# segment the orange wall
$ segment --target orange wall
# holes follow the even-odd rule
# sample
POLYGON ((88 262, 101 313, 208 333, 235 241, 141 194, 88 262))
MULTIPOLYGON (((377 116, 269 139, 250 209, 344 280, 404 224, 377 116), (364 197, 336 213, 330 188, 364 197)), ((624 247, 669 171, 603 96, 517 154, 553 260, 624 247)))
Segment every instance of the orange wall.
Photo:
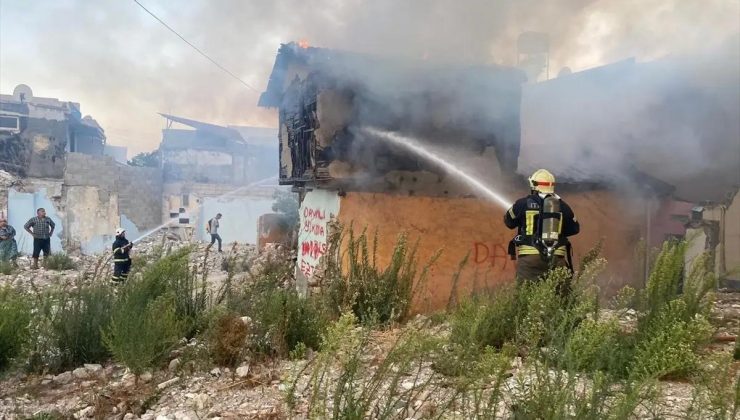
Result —
MULTIPOLYGON (((399 233, 406 231, 412 242, 420 238, 418 253, 420 264, 427 263, 437 250, 442 249, 441 257, 433 267, 426 286, 427 290, 416 302, 416 310, 424 312, 445 308, 450 296, 453 276, 466 254, 470 255, 468 263, 463 270, 458 286, 461 297, 475 289, 482 289, 513 280, 516 262, 511 260, 507 254, 508 241, 515 235, 503 225, 504 209, 485 201, 474 198, 451 198, 350 192, 340 200, 339 221, 347 226, 352 223, 357 230, 366 227, 370 233, 378 230, 378 262, 382 267, 387 263, 399 233)), ((623 203, 608 192, 590 192, 573 194, 563 198, 573 207, 582 227, 582 233, 573 239, 576 264, 579 256, 588 251, 602 236, 606 238, 604 254, 610 262, 610 268, 604 277, 604 285, 613 281, 622 285, 632 281, 633 266, 632 259, 633 251, 639 239, 644 218, 644 210, 639 203, 623 203), (616 224, 613 220, 623 220, 628 223, 616 224)))

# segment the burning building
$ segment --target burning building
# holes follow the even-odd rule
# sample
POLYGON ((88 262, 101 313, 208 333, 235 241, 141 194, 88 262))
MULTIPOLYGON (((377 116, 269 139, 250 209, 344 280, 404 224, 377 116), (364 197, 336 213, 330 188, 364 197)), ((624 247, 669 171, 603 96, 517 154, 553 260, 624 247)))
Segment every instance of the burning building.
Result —
MULTIPOLYGON (((298 270, 299 287, 309 286, 327 246, 327 221, 334 218, 345 224, 378 232, 378 258, 381 265, 387 262, 398 234, 404 232, 419 240, 418 256, 422 261, 443 250, 430 274, 428 292, 417 304, 417 311, 444 307, 452 292, 452 279, 462 260, 469 257, 457 288, 461 294, 513 279, 514 263, 507 254, 507 245, 513 234, 502 225, 504 208, 485 199, 480 191, 450 175, 450 171, 394 144, 368 134, 367 128, 396 132, 421 140, 424 148, 495 188, 510 200, 527 192, 524 176, 536 166, 552 168, 559 180, 558 191, 566 197, 583 225, 581 234, 573 238, 576 259, 603 239, 605 256, 611 262, 602 282, 613 290, 626 283, 641 284, 645 279, 645 268, 634 259, 636 245, 645 237, 656 243, 668 237, 682 236, 685 229, 680 219, 693 204, 672 198, 677 187, 658 173, 637 165, 623 166, 617 183, 614 177, 583 176, 575 166, 550 161, 547 156, 574 156, 584 152, 561 138, 565 130, 583 123, 573 107, 563 111, 558 103, 567 103, 571 93, 558 91, 550 102, 533 99, 548 84, 525 84, 525 76, 516 69, 493 67, 465 67, 449 64, 376 57, 291 44, 280 46, 266 92, 262 94, 259 105, 279 110, 280 184, 291 185, 301 194, 298 270), (530 153, 545 142, 544 152, 530 153), (557 121, 548 118, 563 113, 557 121)), ((620 124, 639 123, 641 115, 632 115, 634 122, 615 118, 620 124)), ((605 92, 616 92, 607 82, 599 87, 605 92)), ((600 129, 592 127, 597 136, 600 129)))

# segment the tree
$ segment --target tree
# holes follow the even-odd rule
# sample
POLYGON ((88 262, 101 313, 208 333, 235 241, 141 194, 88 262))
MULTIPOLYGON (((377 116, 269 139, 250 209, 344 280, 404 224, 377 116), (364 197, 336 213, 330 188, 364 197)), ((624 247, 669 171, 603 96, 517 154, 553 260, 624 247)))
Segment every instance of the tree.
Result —
POLYGON ((136 155, 130 160, 127 162, 129 166, 144 167, 159 167, 160 165, 159 150, 155 150, 151 152, 143 152, 136 155))
POLYGON ((299 205, 297 197, 297 194, 287 191, 276 190, 273 196, 275 200, 272 206, 273 211, 283 214, 285 220, 289 227, 297 228, 299 224, 299 205))

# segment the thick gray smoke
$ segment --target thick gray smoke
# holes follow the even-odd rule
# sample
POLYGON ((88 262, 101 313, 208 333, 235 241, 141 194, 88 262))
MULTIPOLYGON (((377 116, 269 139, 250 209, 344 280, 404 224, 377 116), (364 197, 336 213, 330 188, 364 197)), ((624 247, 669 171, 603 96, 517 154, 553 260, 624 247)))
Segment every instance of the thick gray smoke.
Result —
MULTIPOLYGON (((409 1, 385 0, 250 1, 236 0, 169 2, 161 0, 141 0, 144 4, 210 55, 259 90, 264 89, 278 43, 306 38, 313 45, 363 52, 464 63, 512 65, 516 63, 516 37, 523 31, 541 31, 550 34, 552 75, 565 65, 577 70, 632 56, 645 60, 673 53, 694 52, 716 44, 737 31, 738 2, 734 0, 708 0, 697 2, 678 0, 576 0, 554 1, 529 0, 409 1)), ((137 151, 155 148, 159 141, 162 122, 157 110, 218 123, 276 125, 275 112, 256 108, 258 92, 251 91, 218 70, 158 24, 131 1, 101 0, 92 5, 81 0, 41 0, 32 2, 0 2, 0 82, 5 93, 17 84, 28 83, 37 94, 82 102, 83 113, 93 114, 106 129, 112 144, 124 144, 137 151)))

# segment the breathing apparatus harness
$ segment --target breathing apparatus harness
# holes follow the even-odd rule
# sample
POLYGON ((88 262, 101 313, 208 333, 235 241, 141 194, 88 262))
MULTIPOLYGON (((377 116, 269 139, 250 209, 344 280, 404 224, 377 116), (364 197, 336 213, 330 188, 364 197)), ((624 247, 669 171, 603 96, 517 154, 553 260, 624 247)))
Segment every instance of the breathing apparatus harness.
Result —
POLYGON ((560 210, 560 198, 554 194, 546 194, 541 205, 536 198, 537 191, 533 191, 532 195, 527 198, 525 213, 525 225, 519 228, 518 234, 509 242, 508 252, 512 260, 516 260, 517 255, 516 248, 524 246, 536 250, 542 259, 552 266, 557 252, 560 248, 565 247, 565 256, 567 265, 570 271, 573 272, 572 255, 572 245, 565 235, 561 235, 563 220, 563 216, 560 210))

